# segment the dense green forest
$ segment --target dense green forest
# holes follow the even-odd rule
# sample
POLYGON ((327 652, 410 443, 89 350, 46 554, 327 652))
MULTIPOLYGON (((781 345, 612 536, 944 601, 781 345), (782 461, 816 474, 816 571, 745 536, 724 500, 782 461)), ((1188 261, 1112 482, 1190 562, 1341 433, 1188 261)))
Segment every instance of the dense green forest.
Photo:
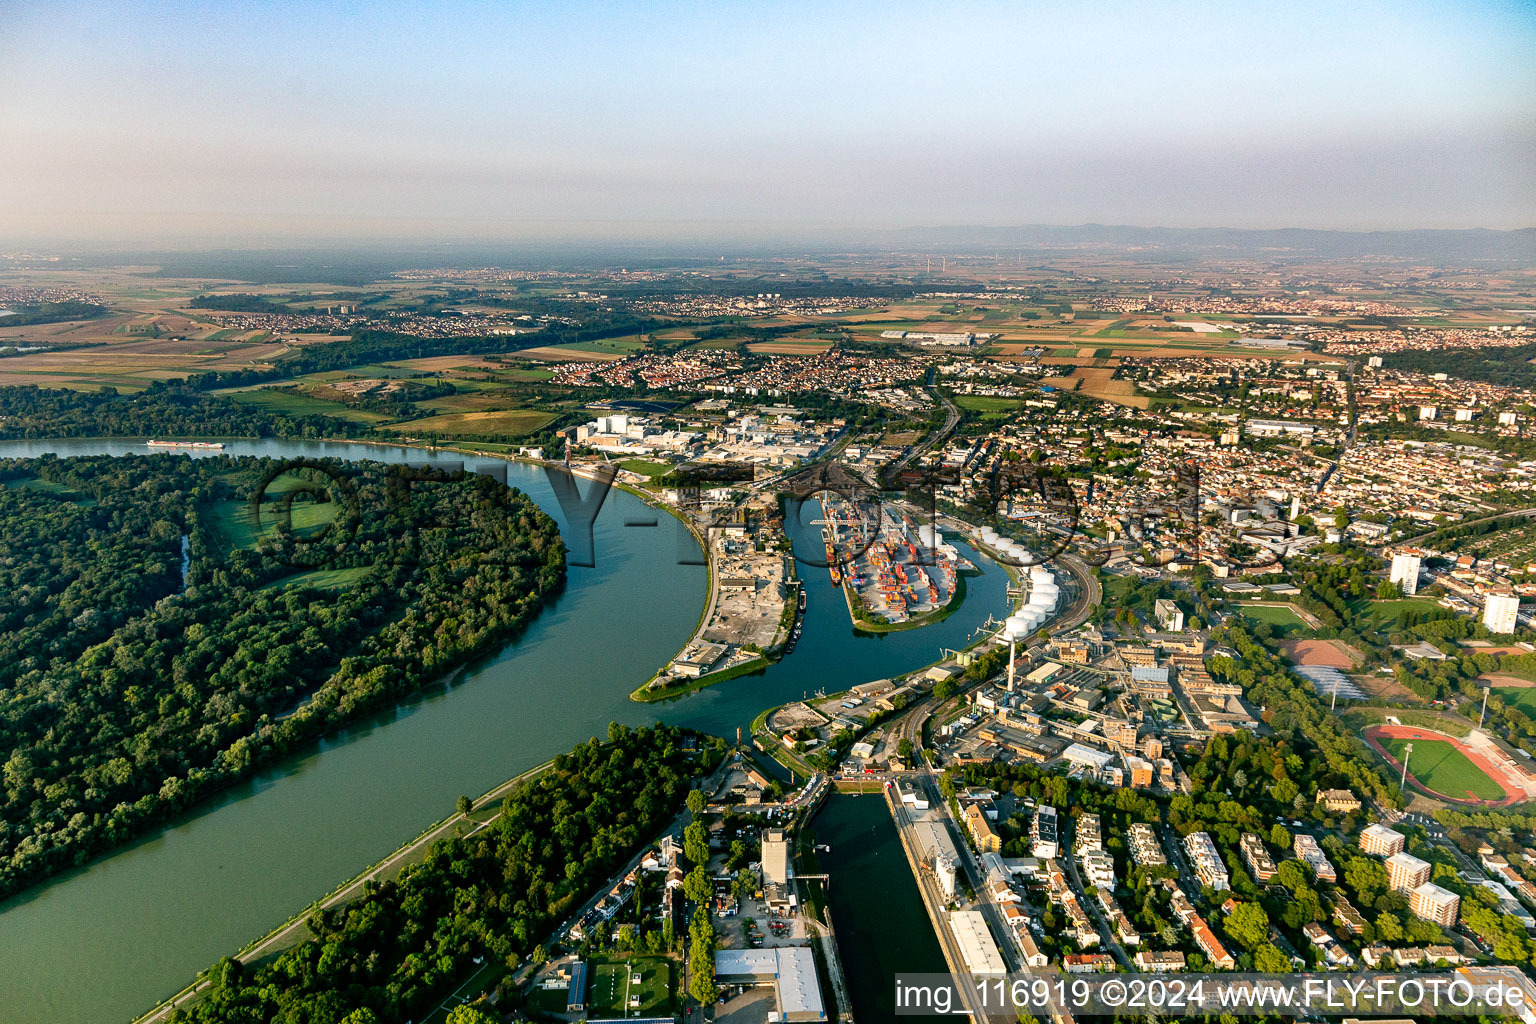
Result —
POLYGON ((10 315, 0 316, 0 326, 9 327, 39 325, 96 318, 108 313, 108 308, 96 303, 74 300, 22 303, 14 303, 7 307, 11 310, 10 315))
POLYGON ((362 899, 310 919, 315 936, 254 969, 228 958, 208 972, 213 986, 205 1001, 172 1017, 178 1024, 275 1021, 332 1024, 421 1019, 476 970, 476 957, 516 964, 525 959, 625 860, 664 829, 683 808, 691 779, 710 770, 724 753, 720 742, 705 743, 690 731, 663 725, 637 730, 614 724, 604 745, 595 738, 556 758, 552 767, 510 793, 493 825, 471 835, 436 841, 421 865, 406 870, 399 880, 373 887, 362 899))
POLYGON ((187 303, 190 308, 240 312, 265 313, 287 313, 291 311, 286 301, 252 293, 230 293, 228 294, 208 294, 195 296, 187 303))
POLYGON ((554 523, 526 496, 483 476, 328 461, 287 469, 272 460, 155 456, 0 461, 0 693, 0 895, 93 855, 362 713, 387 706, 512 636, 564 581, 564 550, 554 523))
POLYGON ((174 384, 159 383, 138 394, 122 394, 111 388, 90 392, 32 387, 0 387, 0 439, 79 437, 272 437, 290 439, 356 437, 369 433, 368 426, 335 417, 275 412, 208 395, 174 384))
POLYGON ((1391 369, 1430 374, 1444 372, 1457 379, 1481 381, 1498 385, 1529 387, 1536 379, 1536 370, 1531 361, 1536 358, 1536 343, 1509 347, 1488 347, 1453 349, 1413 350, 1387 354, 1383 358, 1384 366, 1391 369))

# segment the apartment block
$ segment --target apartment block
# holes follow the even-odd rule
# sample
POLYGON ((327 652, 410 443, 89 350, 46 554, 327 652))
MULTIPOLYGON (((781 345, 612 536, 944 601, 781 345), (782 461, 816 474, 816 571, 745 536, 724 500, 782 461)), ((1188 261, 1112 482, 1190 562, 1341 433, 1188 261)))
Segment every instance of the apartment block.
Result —
POLYGON ((1252 833, 1245 833, 1241 836, 1239 847, 1242 860, 1255 879, 1261 882, 1268 882, 1275 878, 1277 871, 1276 866, 1259 836, 1252 833))
POLYGON ((1386 858, 1402 852, 1405 845, 1405 838, 1401 833, 1380 824, 1371 824, 1363 830, 1360 839, 1360 848, 1365 853, 1386 858))
POLYGON ((1400 852, 1388 857, 1385 863, 1388 873, 1389 888, 1394 891, 1408 893, 1429 881, 1431 874, 1431 864, 1404 852, 1400 852))

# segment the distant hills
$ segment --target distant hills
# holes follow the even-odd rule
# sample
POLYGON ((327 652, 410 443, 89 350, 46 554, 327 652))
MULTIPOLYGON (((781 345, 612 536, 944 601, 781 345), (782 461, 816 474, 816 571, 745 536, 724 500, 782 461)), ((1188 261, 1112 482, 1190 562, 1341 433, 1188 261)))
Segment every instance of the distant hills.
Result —
POLYGON ((1141 258, 1156 258, 1146 250, 1163 251, 1173 260, 1216 255, 1288 262, 1310 259, 1364 259, 1373 257, 1455 265, 1490 263, 1536 267, 1536 227, 1510 230, 1469 229, 1378 231, 1369 232, 1302 229, 1167 228, 1088 224, 1075 226, 1056 226, 903 228, 885 233, 887 244, 899 248, 940 247, 948 251, 992 247, 1024 248, 1027 255, 1063 254, 1069 251, 1135 249, 1141 258))
POLYGON ((1463 229, 1359 232, 1307 229, 1172 228, 1087 224, 1074 226, 1030 225, 1007 227, 947 226, 886 229, 777 226, 759 231, 729 224, 705 228, 693 240, 620 235, 608 241, 589 238, 460 242, 316 240, 263 247, 137 251, 126 248, 83 252, 73 260, 76 266, 137 264, 158 266, 157 276, 204 277, 255 283, 322 282, 360 286, 407 268, 491 266, 578 271, 620 266, 678 270, 718 268, 737 261, 786 257, 802 259, 851 254, 1011 255, 1033 265, 1068 256, 1100 255, 1145 263, 1191 264, 1245 260, 1282 265, 1337 260, 1398 261, 1429 266, 1512 269, 1536 267, 1536 227, 1511 230, 1463 229))

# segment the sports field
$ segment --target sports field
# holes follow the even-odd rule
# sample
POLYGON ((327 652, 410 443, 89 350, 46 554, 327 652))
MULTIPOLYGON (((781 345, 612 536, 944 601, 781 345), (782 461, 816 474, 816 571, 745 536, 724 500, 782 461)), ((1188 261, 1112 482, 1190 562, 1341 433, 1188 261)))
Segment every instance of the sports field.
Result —
POLYGON ((1536 687, 1528 686, 1524 687, 1495 687, 1493 693, 1503 699, 1508 706, 1518 708, 1532 718, 1536 718, 1536 687))
POLYGON ((594 962, 592 968, 593 977, 589 1003, 594 1016, 618 1017, 631 1016, 666 1016, 670 1006, 670 963, 662 958, 645 957, 626 961, 594 962), (637 973, 641 980, 637 983, 632 979, 637 973))
POLYGON ((1472 799, 1487 801, 1501 801, 1505 796, 1503 788, 1479 768, 1449 740, 1387 736, 1377 736, 1374 741, 1387 752, 1397 764, 1401 766, 1407 745, 1412 742, 1413 750, 1409 760, 1409 776, 1432 793, 1459 800, 1472 799))
POLYGON ((1270 605, 1241 605, 1237 608, 1242 616, 1251 620, 1269 625, 1277 635, 1286 636, 1296 632, 1305 630, 1305 624, 1295 612, 1286 606, 1269 604, 1270 605))

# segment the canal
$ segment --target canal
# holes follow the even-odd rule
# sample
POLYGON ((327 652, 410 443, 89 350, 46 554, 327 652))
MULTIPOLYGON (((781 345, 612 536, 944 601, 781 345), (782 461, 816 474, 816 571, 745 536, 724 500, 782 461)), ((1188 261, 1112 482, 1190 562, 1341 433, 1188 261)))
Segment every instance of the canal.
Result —
MULTIPOLYGON (((945 648, 962 647, 987 616, 1007 614, 1006 575, 982 558, 961 609, 944 621, 919 629, 871 636, 854 631, 842 596, 822 569, 801 568, 809 583, 804 633, 794 652, 767 670, 661 704, 635 705, 626 695, 668 660, 693 632, 705 598, 705 567, 678 563, 692 542, 682 524, 617 490, 606 501, 594 527, 595 566, 570 568, 567 587, 514 645, 466 670, 452 687, 438 687, 262 772, 142 840, 0 904, 0 1019, 7 1024, 126 1021, 184 985, 200 970, 258 937, 450 812, 459 794, 478 794, 619 722, 637 725, 663 720, 731 738, 763 709, 823 688, 830 692, 932 663, 945 648), (659 526, 639 529, 624 524, 650 518, 659 526)), ((525 491, 569 533, 570 527, 541 468, 411 449, 332 442, 232 441, 221 454, 505 465, 509 483, 525 491)), ((66 440, 0 443, 0 457, 145 454, 142 443, 66 440)), ((801 544, 819 544, 814 505, 788 530, 801 544)))
POLYGON ((820 868, 828 875, 827 899, 857 1022, 896 1021, 894 980, 896 975, 920 973, 948 974, 948 967, 926 911, 885 800, 880 795, 831 795, 812 823, 817 843, 831 847, 818 855, 820 868))

